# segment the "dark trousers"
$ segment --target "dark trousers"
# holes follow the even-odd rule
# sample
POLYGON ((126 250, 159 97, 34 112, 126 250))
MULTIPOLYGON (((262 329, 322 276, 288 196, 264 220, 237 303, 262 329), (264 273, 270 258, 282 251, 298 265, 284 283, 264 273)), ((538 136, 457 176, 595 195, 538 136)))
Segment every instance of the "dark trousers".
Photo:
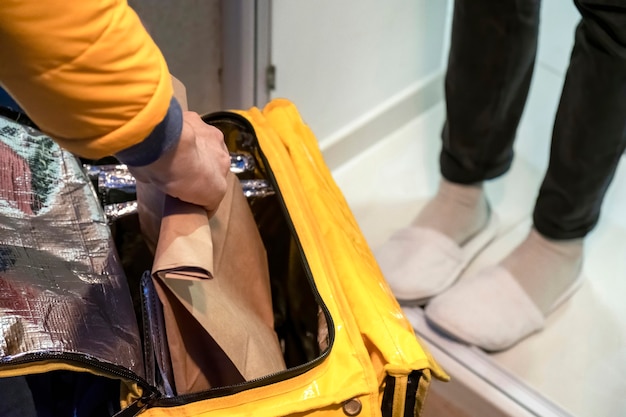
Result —
MULTIPOLYGON (((536 229, 545 236, 555 239, 569 239, 583 237, 597 224, 602 201, 626 145, 626 0, 575 1, 582 17, 575 34, 575 41, 554 125, 549 166, 537 197, 533 218, 536 229)), ((539 0, 455 0, 451 44, 446 81, 447 120, 443 130, 443 143, 440 164, 443 177, 455 183, 470 184, 497 177, 509 169, 513 156, 513 143, 528 92, 536 56, 540 5, 539 0)))

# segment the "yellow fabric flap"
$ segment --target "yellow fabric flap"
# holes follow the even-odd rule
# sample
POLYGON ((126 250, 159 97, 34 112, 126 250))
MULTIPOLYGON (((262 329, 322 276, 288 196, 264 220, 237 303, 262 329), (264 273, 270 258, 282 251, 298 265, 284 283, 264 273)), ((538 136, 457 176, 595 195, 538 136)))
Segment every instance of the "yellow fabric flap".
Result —
MULTIPOLYGON (((449 378, 429 353, 420 343, 385 281, 382 273, 342 193, 325 163, 314 134, 303 121, 294 104, 284 99, 275 99, 267 105, 262 114, 270 128, 277 133, 288 152, 296 170, 278 178, 284 182, 292 181, 300 183, 311 205, 311 217, 301 221, 322 226, 312 232, 317 234, 332 259, 330 267, 335 270, 334 276, 341 293, 345 294, 363 338, 373 348, 378 349, 383 358, 387 373, 409 372, 413 369, 430 369, 435 377, 444 380, 449 378)), ((270 151, 265 153, 273 169, 281 163, 270 151)), ((260 115, 252 108, 253 121, 258 121, 260 115)), ((293 196, 282 193, 288 205, 293 196)), ((260 138, 262 150, 265 144, 260 138)))

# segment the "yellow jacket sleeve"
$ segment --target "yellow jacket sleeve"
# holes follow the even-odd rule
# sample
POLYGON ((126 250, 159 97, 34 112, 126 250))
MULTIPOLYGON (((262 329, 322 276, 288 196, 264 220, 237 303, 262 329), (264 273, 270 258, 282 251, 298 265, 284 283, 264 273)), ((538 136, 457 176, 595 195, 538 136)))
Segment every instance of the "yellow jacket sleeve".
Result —
POLYGON ((124 0, 45 0, 4 0, 0 9, 0 82, 38 126, 67 149, 81 156, 96 158, 116 153, 140 142, 150 134, 166 115, 173 93, 169 72, 161 52, 144 28, 138 17, 124 0))

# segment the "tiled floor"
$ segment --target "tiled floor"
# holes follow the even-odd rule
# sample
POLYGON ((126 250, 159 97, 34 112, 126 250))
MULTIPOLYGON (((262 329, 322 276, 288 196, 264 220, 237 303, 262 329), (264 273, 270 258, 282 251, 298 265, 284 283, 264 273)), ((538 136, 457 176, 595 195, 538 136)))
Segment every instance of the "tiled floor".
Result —
MULTIPOLYGON (((626 162, 623 162, 605 200, 601 221, 587 240, 585 271, 587 280, 575 296, 552 315, 545 330, 525 340, 510 350, 495 355, 485 355, 490 366, 508 375, 525 389, 552 403, 566 415, 590 417, 626 415, 626 304, 623 300, 626 293, 626 214, 626 162)), ((375 146, 356 156, 334 172, 335 178, 344 192, 371 246, 377 247, 396 229, 409 223, 428 196, 433 193, 439 180, 437 160, 440 131, 444 116, 444 107, 442 103, 409 124, 401 127, 375 146)), ((571 35, 575 17, 573 9, 564 10, 554 2, 546 2, 544 25, 559 34, 552 37, 542 32, 538 65, 516 145, 517 157, 513 167, 507 175, 487 184, 488 197, 501 220, 500 236, 470 267, 468 272, 487 264, 495 263, 525 236, 530 223, 529 216, 547 159, 552 120, 558 99, 568 55, 569 45, 563 34, 571 35)), ((511 401, 521 401, 513 395, 511 401)))

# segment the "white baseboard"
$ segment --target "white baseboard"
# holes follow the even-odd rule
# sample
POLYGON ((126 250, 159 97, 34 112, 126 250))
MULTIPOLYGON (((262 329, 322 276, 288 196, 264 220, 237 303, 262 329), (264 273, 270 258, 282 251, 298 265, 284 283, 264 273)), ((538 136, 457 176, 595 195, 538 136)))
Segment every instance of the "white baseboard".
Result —
POLYGON ((436 104, 443 100, 443 84, 444 72, 440 71, 410 86, 352 122, 329 137, 320 142, 320 146, 327 164, 331 171, 335 169, 351 158, 387 136, 393 131, 416 118, 436 104))

